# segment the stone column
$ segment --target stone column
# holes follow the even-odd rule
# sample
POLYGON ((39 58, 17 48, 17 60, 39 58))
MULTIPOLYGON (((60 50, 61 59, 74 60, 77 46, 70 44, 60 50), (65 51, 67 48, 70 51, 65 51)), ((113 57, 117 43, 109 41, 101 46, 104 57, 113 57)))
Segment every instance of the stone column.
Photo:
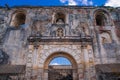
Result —
POLYGON ((83 65, 84 63, 84 80, 90 80, 89 75, 89 59, 88 55, 87 46, 82 46, 82 51, 84 60, 83 65))
POLYGON ((77 80, 77 71, 75 70, 73 70, 73 80, 77 80))
POLYGON ((42 80, 48 80, 48 71, 44 71, 44 79, 42 80))
POLYGON ((38 68, 38 49, 34 49, 33 54, 33 68, 36 69, 38 68))
POLYGON ((41 68, 39 69, 38 70, 38 76, 37 80, 44 80, 43 77, 43 69, 41 68))
POLYGON ((80 54, 81 58, 80 56, 80 62, 78 64, 78 80, 84 80, 84 47, 82 47, 80 48, 81 52, 80 54))
POLYGON ((88 54, 89 64, 88 62, 89 66, 88 64, 89 68, 89 71, 88 72, 89 76, 89 80, 96 80, 96 76, 95 65, 94 56, 93 52, 92 45, 88 45, 87 48, 88 54))
POLYGON ((26 80, 31 80, 32 72, 32 56, 34 55, 32 55, 34 48, 34 46, 33 45, 29 45, 27 57, 26 64, 26 80))
POLYGON ((33 52, 33 58, 32 56, 33 60, 32 66, 33 64, 32 69, 33 69, 32 72, 32 76, 33 80, 37 80, 38 74, 38 49, 35 48, 33 52))
POLYGON ((78 80, 84 80, 84 71, 83 73, 84 69, 83 64, 78 64, 78 80))
MULTIPOLYGON (((85 45, 87 46, 82 46, 83 60, 83 65, 84 69, 83 67, 84 75, 84 80, 96 80, 95 70, 94 57, 92 46, 93 45, 85 45)), ((80 76, 80 75, 79 74, 79 76, 80 76)), ((81 80, 81 79, 80 78, 80 80, 81 80)))

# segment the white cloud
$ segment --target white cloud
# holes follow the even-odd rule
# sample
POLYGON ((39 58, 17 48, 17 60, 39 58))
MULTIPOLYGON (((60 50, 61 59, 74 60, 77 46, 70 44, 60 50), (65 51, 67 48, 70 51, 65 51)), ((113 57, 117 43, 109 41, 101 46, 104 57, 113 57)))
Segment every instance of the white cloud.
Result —
POLYGON ((82 4, 84 5, 88 5, 88 1, 86 0, 82 0, 82 4))
POLYGON ((61 3, 65 3, 67 0, 60 0, 61 3))
POLYGON ((52 63, 49 65, 61 65, 57 63, 56 63, 52 63))
POLYGON ((93 2, 91 1, 90 0, 89 5, 93 5, 93 2))
POLYGON ((105 6, 109 6, 116 7, 120 7, 120 1, 118 0, 108 0, 105 4, 105 6))
POLYGON ((90 5, 94 5, 93 4, 92 0, 91 1, 85 0, 80 1, 82 2, 82 5, 86 5, 86 6, 90 5))
POLYGON ((68 5, 77 5, 77 2, 73 0, 68 0, 68 5))
POLYGON ((62 3, 68 2, 68 5, 77 5, 77 2, 74 0, 60 0, 61 4, 62 3))
POLYGON ((93 5, 93 4, 92 0, 91 1, 85 0, 60 0, 61 4, 62 3, 68 2, 68 5, 87 5, 85 6, 89 5, 93 5))

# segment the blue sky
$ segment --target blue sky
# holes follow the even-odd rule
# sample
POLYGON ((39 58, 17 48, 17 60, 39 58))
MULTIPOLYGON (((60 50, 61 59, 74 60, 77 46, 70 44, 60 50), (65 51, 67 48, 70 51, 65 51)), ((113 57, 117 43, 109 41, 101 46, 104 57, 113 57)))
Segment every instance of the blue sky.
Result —
POLYGON ((67 58, 63 57, 57 57, 53 59, 50 63, 50 65, 71 65, 71 63, 67 58))
POLYGON ((70 5, 71 7, 71 5, 82 6, 102 6, 102 5, 115 7, 119 7, 120 5, 120 0, 0 0, 0 6, 5 6, 3 5, 8 4, 10 7, 15 6, 29 5, 30 6, 66 6, 70 5))

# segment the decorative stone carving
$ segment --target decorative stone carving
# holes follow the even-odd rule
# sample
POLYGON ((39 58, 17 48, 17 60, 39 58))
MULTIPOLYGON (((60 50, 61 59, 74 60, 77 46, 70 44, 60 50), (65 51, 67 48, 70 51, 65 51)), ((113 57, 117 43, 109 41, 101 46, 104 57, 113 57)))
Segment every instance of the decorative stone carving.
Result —
POLYGON ((112 43, 112 41, 110 33, 106 32, 105 32, 101 33, 102 42, 101 40, 102 44, 108 43, 112 43))
POLYGON ((58 28, 57 31, 57 36, 62 37, 64 35, 63 30, 62 28, 58 28))

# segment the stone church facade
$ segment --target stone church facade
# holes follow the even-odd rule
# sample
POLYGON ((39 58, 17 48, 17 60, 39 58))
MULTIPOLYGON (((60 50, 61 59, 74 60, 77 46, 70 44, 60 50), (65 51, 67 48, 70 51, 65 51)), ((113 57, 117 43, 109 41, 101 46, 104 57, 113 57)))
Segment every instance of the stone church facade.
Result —
MULTIPOLYGON (((72 65, 65 70, 69 68, 73 71, 71 73, 72 79, 60 79, 56 78, 55 80, 120 80, 120 69, 119 71, 120 63, 120 33, 120 8, 104 7, 86 7, 68 6, 63 7, 14 7, 9 9, 5 8, 0 8, 0 70, 0 76, 1 80, 38 80, 49 80, 50 74, 49 64, 51 60, 57 57, 61 56, 66 58, 70 61, 72 65)), ((61 68, 61 66, 54 68, 61 68)))

